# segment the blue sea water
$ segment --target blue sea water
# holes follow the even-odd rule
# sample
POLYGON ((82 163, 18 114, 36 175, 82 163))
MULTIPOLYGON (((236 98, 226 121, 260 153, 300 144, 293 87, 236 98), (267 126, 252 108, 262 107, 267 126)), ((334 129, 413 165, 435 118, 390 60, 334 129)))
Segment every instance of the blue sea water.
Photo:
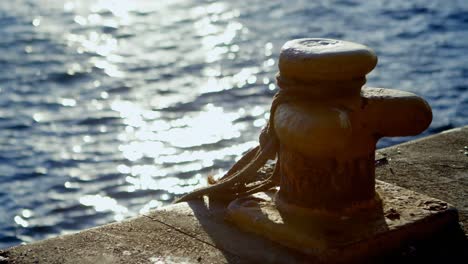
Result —
MULTIPOLYGON (((205 184, 206 174, 222 174, 240 154, 256 144, 258 133, 268 118, 269 103, 277 88, 274 81, 279 50, 283 43, 293 38, 312 37, 338 38, 365 44, 373 48, 379 56, 379 65, 368 77, 368 86, 394 88, 416 93, 424 97, 433 108, 434 121, 424 135, 468 124, 468 1, 408 0, 359 1, 355 0, 214 1, 194 0, 139 1, 131 0, 17 0, 0 2, 0 249, 130 217, 169 203, 177 196, 205 184)), ((380 147, 401 142, 412 138, 382 139, 380 147)))

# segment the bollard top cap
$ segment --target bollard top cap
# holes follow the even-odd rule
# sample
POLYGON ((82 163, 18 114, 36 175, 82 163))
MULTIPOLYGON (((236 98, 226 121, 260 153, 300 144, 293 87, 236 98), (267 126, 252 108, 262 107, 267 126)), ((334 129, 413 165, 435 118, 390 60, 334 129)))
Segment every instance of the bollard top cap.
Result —
POLYGON ((305 38, 292 40, 285 43, 281 50, 279 62, 279 69, 281 77, 297 81, 307 82, 317 80, 350 80, 364 77, 368 73, 377 65, 377 57, 374 51, 367 46, 356 43, 340 40, 316 38, 305 38))

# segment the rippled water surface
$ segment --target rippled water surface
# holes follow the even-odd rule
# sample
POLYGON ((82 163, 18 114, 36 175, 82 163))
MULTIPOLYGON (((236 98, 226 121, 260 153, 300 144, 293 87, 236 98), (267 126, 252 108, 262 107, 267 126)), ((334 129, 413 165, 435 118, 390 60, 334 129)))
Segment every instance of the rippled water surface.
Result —
MULTIPOLYGON (((375 49, 379 57, 379 65, 368 77, 369 86, 398 88, 423 95, 433 107, 434 121, 425 135, 468 123, 468 62, 468 1, 410 1, 406 0, 378 1, 302 1, 298 0, 270 1, 217 1, 173 0, 169 1, 97 0, 64 1, 60 0, 14 0, 0 3, 0 248, 66 233, 136 215, 171 202, 177 196, 204 185, 206 174, 219 174, 226 170, 240 154, 255 145, 259 131, 268 118, 269 105, 276 88, 274 81, 276 62, 281 45, 289 39, 305 37, 321 37, 345 39, 365 44, 375 49)), ((379 146, 387 146, 407 139, 383 140, 379 146)))

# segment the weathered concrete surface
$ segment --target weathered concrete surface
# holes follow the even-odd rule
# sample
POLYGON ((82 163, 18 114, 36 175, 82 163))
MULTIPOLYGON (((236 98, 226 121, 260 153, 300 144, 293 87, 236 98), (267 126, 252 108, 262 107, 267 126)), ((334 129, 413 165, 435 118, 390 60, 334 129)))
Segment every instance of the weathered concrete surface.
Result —
POLYGON ((237 199, 229 204, 227 211, 227 218, 241 229, 248 231, 304 253, 314 260, 329 263, 359 263, 373 257, 391 253, 400 248, 402 243, 410 244, 417 240, 426 240, 446 226, 457 224, 458 219, 456 210, 450 205, 437 199, 388 183, 376 181, 376 190, 378 194, 374 202, 368 202, 356 207, 352 210, 344 211, 338 214, 281 203, 276 195, 276 191, 263 192, 237 199))
POLYGON ((122 222, 103 226, 81 232, 76 234, 59 237, 24 246, 16 247, 0 254, 4 258, 8 259, 7 263, 155 263, 233 263, 260 262, 297 263, 302 261, 306 258, 274 243, 252 235, 244 234, 224 222, 224 211, 225 205, 220 203, 210 204, 206 198, 205 202, 196 201, 169 206, 154 212, 122 222), (258 252, 270 251, 269 259, 259 258, 258 252), (242 257, 238 256, 238 252, 242 252, 242 257))
POLYGON ((376 173, 377 179, 394 184, 447 202, 453 205, 458 209, 460 221, 462 223, 465 233, 468 234, 468 153, 468 148, 468 126, 463 127, 450 130, 431 136, 383 149, 377 151, 377 158, 382 157, 387 157, 388 164, 377 168, 376 173))
POLYGON ((146 217, 138 217, 120 223, 116 223, 84 231, 77 234, 63 236, 38 242, 30 245, 13 248, 2 255, 6 263, 115 263, 170 263, 193 262, 211 263, 238 262, 238 258, 231 254, 216 249, 212 244, 198 240, 164 224, 146 217))
MULTIPOLYGON (((251 234, 242 233, 224 222, 223 204, 194 201, 188 204, 183 203, 122 222, 83 231, 79 233, 50 239, 31 244, 0 251, 0 263, 179 263, 183 262, 194 263, 229 263, 264 262, 290 263, 309 262, 306 256, 251 234)), ((468 187, 468 156, 464 154, 464 147, 468 145, 468 126, 426 138, 377 151, 381 155, 387 155, 388 164, 377 169, 378 178, 450 203, 459 209, 460 219, 467 233, 468 222, 467 199, 468 187)), ((438 261, 448 262, 467 258, 466 253, 466 240, 458 226, 449 226, 443 231, 432 235, 430 239, 413 244, 403 245, 391 255, 372 260, 393 263, 398 260, 421 261, 431 262, 438 261)))

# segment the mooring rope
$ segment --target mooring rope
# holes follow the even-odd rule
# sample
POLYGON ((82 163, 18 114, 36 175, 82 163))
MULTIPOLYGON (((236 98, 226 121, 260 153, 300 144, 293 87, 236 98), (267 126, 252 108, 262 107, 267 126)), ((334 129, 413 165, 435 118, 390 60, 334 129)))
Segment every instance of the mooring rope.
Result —
POLYGON ((212 198, 226 200, 231 200, 240 196, 249 195, 257 192, 264 191, 279 185, 280 162, 278 162, 280 153, 279 150, 280 144, 274 128, 274 115, 278 106, 282 104, 290 102, 307 101, 313 98, 327 97, 331 94, 336 94, 339 90, 341 95, 348 95, 351 93, 358 93, 365 82, 365 78, 348 81, 322 81, 316 82, 312 85, 308 83, 304 84, 296 81, 284 80, 281 76, 277 75, 277 82, 280 89, 274 96, 270 110, 270 117, 268 123, 262 130, 259 137, 259 145, 249 151, 238 161, 233 166, 224 176, 217 181, 209 180, 210 185, 206 187, 198 189, 181 197, 174 202, 177 203, 192 200, 206 195, 212 198), (257 171, 265 165, 267 161, 277 159, 273 172, 267 179, 259 179, 257 171), (323 89, 313 89, 316 87, 327 87, 325 91, 323 89), (316 91, 322 91, 320 94, 316 91))

